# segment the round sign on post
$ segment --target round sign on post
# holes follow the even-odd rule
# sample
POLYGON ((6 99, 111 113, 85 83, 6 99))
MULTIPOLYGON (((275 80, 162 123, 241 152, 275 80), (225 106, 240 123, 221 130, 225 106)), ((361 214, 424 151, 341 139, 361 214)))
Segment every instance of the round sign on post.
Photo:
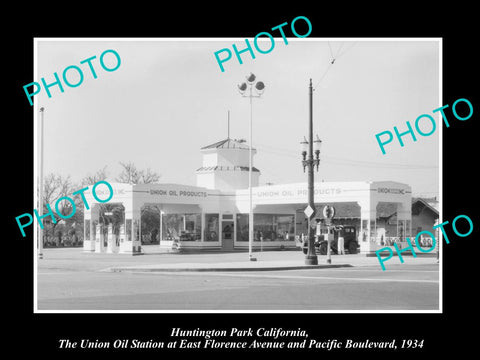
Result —
POLYGON ((330 224, 331 222, 331 221, 335 215, 335 209, 333 206, 327 205, 323 208, 323 215, 325 219, 327 224, 330 224))

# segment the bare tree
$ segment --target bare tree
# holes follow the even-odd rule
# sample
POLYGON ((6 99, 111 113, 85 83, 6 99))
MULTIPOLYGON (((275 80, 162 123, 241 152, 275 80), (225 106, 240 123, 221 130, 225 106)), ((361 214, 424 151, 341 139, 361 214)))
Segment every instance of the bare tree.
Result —
POLYGON ((107 169, 106 171, 107 166, 104 167, 93 174, 89 174, 82 179, 81 182, 81 186, 83 187, 95 184, 99 181, 104 180, 107 178, 107 169))
MULTIPOLYGON (((70 178, 70 175, 65 177, 59 174, 51 173, 44 178, 44 188, 43 199, 44 205, 43 214, 47 214, 49 211, 46 204, 48 204, 54 215, 55 222, 51 221, 51 227, 50 225, 51 234, 53 235, 55 231, 55 227, 60 223, 58 221, 65 220, 55 213, 59 213, 65 217, 69 216, 73 211, 73 205, 67 200, 58 200, 63 197, 72 197, 72 193, 77 190, 70 178)), ((42 223, 49 222, 50 217, 46 217, 42 223)), ((73 216, 70 221, 75 221, 74 216, 73 216)), ((48 233, 48 227, 45 227, 46 233, 48 233)), ((79 216, 76 212, 75 215, 79 216)))
POLYGON ((134 163, 130 162, 126 163, 120 162, 120 165, 124 168, 120 174, 115 180, 122 183, 136 184, 159 183, 160 176, 158 173, 154 172, 148 167, 146 171, 144 170, 138 170, 134 163))
POLYGON ((67 192, 72 185, 71 183, 70 176, 64 177, 58 174, 50 173, 45 177, 44 182, 44 204, 49 204, 53 202, 53 200, 57 199, 62 196, 66 196, 67 192))
MULTIPOLYGON (((80 182, 80 186, 78 189, 84 188, 88 186, 91 186, 102 180, 106 180, 107 176, 107 166, 102 167, 104 168, 97 170, 94 174, 89 174, 83 178, 80 182)), ((76 221, 80 224, 84 224, 84 204, 80 194, 75 196, 75 201, 77 205, 76 221)), ((102 217, 104 213, 109 210, 105 206, 106 204, 97 204, 100 208, 100 216, 102 217)), ((106 219, 102 219, 104 223, 106 219)))
POLYGON ((120 164, 123 168, 122 172, 120 174, 115 180, 122 183, 135 184, 139 183, 139 175, 135 165, 131 162, 126 163, 120 162, 120 164))
POLYGON ((152 169, 148 168, 147 167, 146 171, 140 171, 140 179, 141 183, 147 184, 152 183, 158 183, 160 179, 160 175, 150 170, 152 169))

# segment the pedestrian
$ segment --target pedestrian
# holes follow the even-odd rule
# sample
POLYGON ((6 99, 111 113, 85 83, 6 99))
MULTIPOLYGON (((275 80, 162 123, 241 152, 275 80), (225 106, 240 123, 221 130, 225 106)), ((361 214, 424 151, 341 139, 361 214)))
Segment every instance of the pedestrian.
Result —
POLYGON ((338 242, 337 246, 338 250, 338 255, 342 255, 345 254, 344 245, 344 232, 343 228, 340 228, 338 238, 338 242))

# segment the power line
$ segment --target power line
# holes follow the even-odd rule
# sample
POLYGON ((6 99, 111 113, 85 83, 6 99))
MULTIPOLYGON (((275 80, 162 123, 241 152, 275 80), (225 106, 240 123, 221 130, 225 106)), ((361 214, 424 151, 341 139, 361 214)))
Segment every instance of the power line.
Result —
MULTIPOLYGON (((421 170, 438 169, 438 166, 433 165, 415 164, 383 163, 359 160, 356 160, 344 158, 327 156, 322 156, 322 160, 328 163, 331 163, 339 165, 351 166, 366 167, 383 168, 400 169, 421 170)), ((289 157, 296 158, 300 156, 294 151, 288 149, 278 148, 262 144, 257 143, 256 147, 262 149, 262 152, 264 152, 284 157, 289 157)))
POLYGON ((333 60, 334 58, 333 52, 331 47, 330 42, 327 42, 330 50, 330 53, 333 60))
POLYGON ((333 53, 332 48, 329 41, 327 43, 330 50, 331 60, 325 70, 323 74, 313 88, 313 92, 314 91, 326 76, 328 73, 330 69, 337 59, 344 55, 344 54, 350 50, 355 46, 357 42, 353 42, 352 46, 349 46, 351 47, 345 49, 341 54, 342 49, 345 44, 345 42, 343 42, 337 50, 337 52, 335 56, 333 53))
POLYGON ((436 169, 439 167, 434 165, 412 164, 406 164, 390 163, 386 164, 382 163, 368 161, 356 160, 341 158, 335 157, 331 157, 325 156, 326 160, 331 159, 335 161, 345 162, 345 165, 372 167, 378 167, 406 169, 436 169))

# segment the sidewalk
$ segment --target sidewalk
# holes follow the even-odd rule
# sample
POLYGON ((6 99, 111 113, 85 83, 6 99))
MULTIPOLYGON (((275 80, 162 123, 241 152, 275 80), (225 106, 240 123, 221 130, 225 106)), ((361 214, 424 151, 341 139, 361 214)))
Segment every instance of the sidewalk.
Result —
MULTIPOLYGON (((121 272, 181 272, 196 271, 200 272, 217 271, 269 271, 336 268, 357 267, 376 267, 382 272, 378 258, 375 256, 366 256, 365 254, 343 255, 331 255, 331 263, 327 263, 327 256, 323 255, 317 255, 318 259, 318 265, 305 265, 305 255, 299 250, 288 250, 286 251, 276 251, 254 252, 253 256, 257 261, 250 261, 247 252, 233 253, 187 254, 176 254, 173 256, 188 258, 189 255, 198 256, 208 256, 208 261, 196 262, 185 262, 146 264, 141 264, 129 266, 116 266, 105 269, 102 271, 121 272), (227 257, 230 261, 225 261, 227 257)), ((404 256, 404 264, 437 264, 437 257, 429 256, 404 256)), ((401 264, 398 256, 394 256, 387 264, 401 264)))
POLYGON ((270 260, 264 261, 261 260, 253 261, 246 259, 244 262, 229 262, 193 263, 161 264, 157 264, 115 267, 108 268, 102 271, 117 272, 161 272, 202 271, 206 272, 217 271, 270 271, 291 270, 310 269, 329 268, 349 267, 354 266, 346 263, 338 264, 327 264, 309 265, 302 264, 302 261, 279 261, 281 260, 274 261, 270 260))
MULTIPOLYGON (((269 251, 259 252, 255 251, 253 255, 258 261, 250 261, 248 252, 228 252, 188 253, 181 254, 177 253, 166 253, 157 251, 157 247, 144 247, 144 255, 134 256, 122 254, 86 253, 81 249, 75 248, 51 249, 44 249, 44 258, 38 261, 38 270, 43 271, 50 270, 120 272, 143 272, 216 271, 268 271, 314 269, 361 267, 371 267, 382 271, 380 264, 376 256, 368 257, 363 254, 345 255, 331 255, 331 264, 327 264, 327 256, 318 254, 318 265, 305 265, 305 255, 299 250, 269 251)), ((418 265, 427 264, 437 264, 437 259, 433 256, 404 256, 404 264, 418 265)), ((401 264, 397 255, 385 262, 388 272, 388 267, 401 264)))

